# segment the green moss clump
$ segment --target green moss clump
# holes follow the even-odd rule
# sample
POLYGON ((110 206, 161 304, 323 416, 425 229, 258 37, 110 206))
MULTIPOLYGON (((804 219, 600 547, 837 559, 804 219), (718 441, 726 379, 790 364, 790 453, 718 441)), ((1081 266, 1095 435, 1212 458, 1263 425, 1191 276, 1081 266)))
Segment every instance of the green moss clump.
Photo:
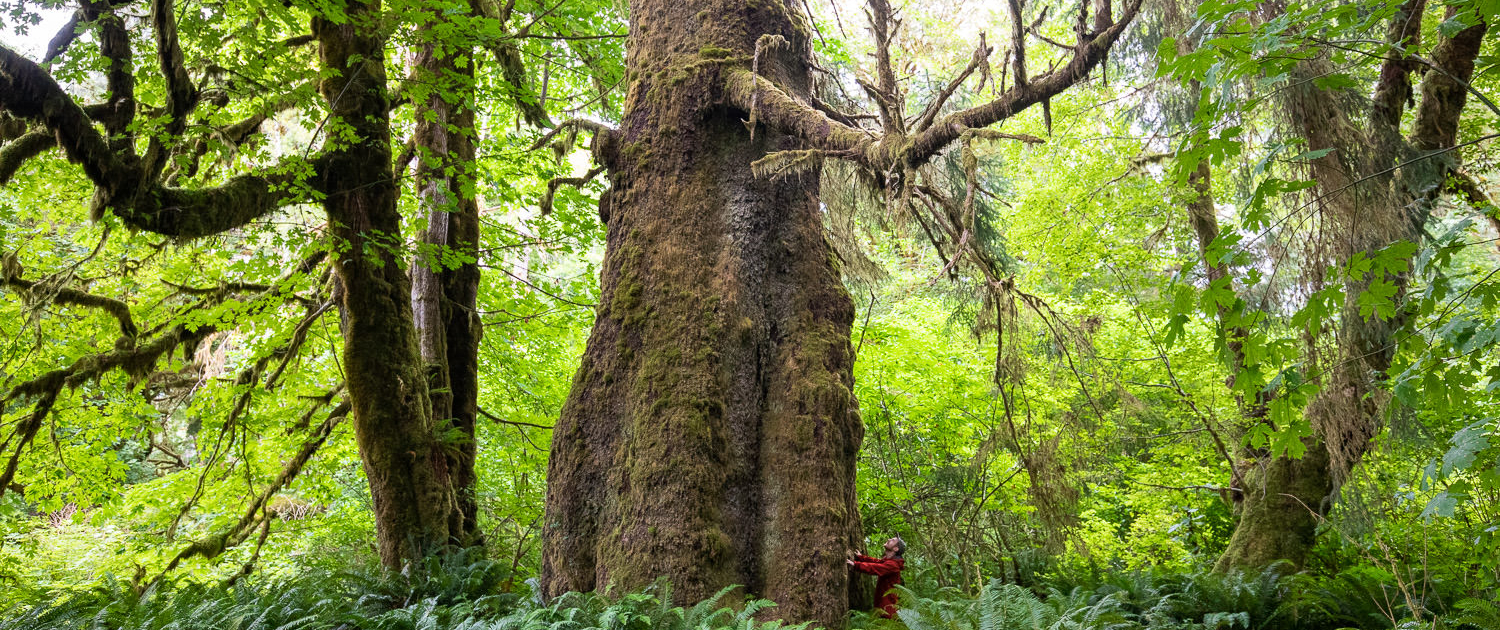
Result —
POLYGON ((734 51, 722 47, 706 45, 699 49, 699 55, 705 58, 712 59, 727 59, 735 55, 734 51))

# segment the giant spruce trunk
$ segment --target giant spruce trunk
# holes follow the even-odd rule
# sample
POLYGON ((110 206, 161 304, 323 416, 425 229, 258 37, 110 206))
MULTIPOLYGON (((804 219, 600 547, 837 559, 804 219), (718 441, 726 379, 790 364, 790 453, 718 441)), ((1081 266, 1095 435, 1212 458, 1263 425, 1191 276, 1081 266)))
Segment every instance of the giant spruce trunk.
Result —
POLYGON ((319 88, 331 107, 329 125, 341 130, 332 136, 320 180, 334 243, 335 268, 343 287, 343 361, 361 459, 371 491, 380 555, 385 566, 398 569, 403 562, 424 557, 451 544, 456 507, 449 467, 438 439, 410 301, 411 285, 402 263, 397 191, 391 165, 388 97, 385 90, 384 40, 379 34, 379 2, 348 2, 345 19, 337 22, 315 16, 312 26, 324 67, 339 73, 323 81, 319 88))
POLYGON ((661 576, 671 580, 677 601, 692 602, 734 583, 780 604, 776 616, 841 624, 852 593, 843 551, 863 541, 853 479, 862 430, 852 390, 850 328, 854 311, 823 236, 816 173, 778 181, 753 177, 750 163, 770 151, 799 148, 795 140, 760 127, 751 135, 747 113, 723 104, 721 68, 748 63, 762 34, 782 36, 790 45, 761 50, 759 71, 792 92, 808 92, 807 33, 781 3, 731 0, 633 0, 627 66, 630 86, 621 130, 596 139, 596 154, 607 167, 612 187, 601 202, 608 243, 595 325, 553 439, 544 534, 543 588, 548 597, 574 590, 638 588, 661 576))

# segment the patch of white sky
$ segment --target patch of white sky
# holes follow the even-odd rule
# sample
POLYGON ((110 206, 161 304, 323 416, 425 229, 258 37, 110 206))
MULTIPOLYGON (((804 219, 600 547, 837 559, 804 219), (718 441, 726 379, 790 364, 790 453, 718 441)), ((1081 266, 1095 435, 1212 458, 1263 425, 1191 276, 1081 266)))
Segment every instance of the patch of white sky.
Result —
POLYGON ((70 8, 57 8, 25 3, 22 16, 18 19, 14 14, 7 13, 4 17, 4 28, 0 28, 0 43, 21 53, 34 60, 40 60, 46 51, 48 44, 57 32, 66 25, 75 9, 70 8))

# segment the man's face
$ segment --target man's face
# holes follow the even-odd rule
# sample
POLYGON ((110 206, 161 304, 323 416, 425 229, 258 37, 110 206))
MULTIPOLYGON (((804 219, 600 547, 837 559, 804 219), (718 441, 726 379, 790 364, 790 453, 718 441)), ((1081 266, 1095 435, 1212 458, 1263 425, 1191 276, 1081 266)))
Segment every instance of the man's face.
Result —
POLYGON ((899 547, 898 538, 892 538, 887 540, 884 544, 884 550, 889 553, 894 553, 899 547))

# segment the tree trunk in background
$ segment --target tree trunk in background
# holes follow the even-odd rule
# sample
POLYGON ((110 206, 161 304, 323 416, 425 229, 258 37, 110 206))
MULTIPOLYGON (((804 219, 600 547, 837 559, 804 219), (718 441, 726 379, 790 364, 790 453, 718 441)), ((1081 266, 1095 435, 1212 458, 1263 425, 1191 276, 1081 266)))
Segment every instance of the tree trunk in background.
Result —
POLYGON ((1228 544, 1214 566, 1218 572, 1241 569, 1254 571, 1280 561, 1288 561, 1295 570, 1302 567, 1315 543, 1317 526, 1332 488, 1328 452, 1322 440, 1303 440, 1308 448, 1301 458, 1274 457, 1250 463, 1243 474, 1238 522, 1228 544))
MULTIPOLYGON (((1318 185, 1320 212, 1336 235, 1333 260, 1341 266, 1358 253, 1369 257, 1399 241, 1421 244, 1429 207, 1457 159, 1443 154, 1416 161, 1424 153, 1452 148, 1456 143, 1458 119, 1468 97, 1463 85, 1468 81, 1487 26, 1480 24, 1444 38, 1431 51, 1432 62, 1439 68, 1427 74, 1411 135, 1402 135, 1403 109, 1412 98, 1411 74, 1421 67, 1413 57, 1397 56, 1385 60, 1371 102, 1350 91, 1318 87, 1313 79, 1334 72, 1327 57, 1316 57, 1299 63, 1281 97, 1293 129, 1307 141, 1308 150, 1332 149, 1330 153, 1310 162, 1310 176, 1318 185), (1366 108, 1364 124, 1356 124, 1349 116, 1366 108)), ((1216 568, 1259 568, 1281 559, 1301 567, 1312 547, 1318 518, 1333 502, 1339 485, 1368 450, 1383 421, 1385 380, 1398 344, 1397 334, 1409 324, 1403 303, 1409 273, 1385 279, 1395 286, 1395 313, 1387 318, 1361 314, 1359 298, 1377 278, 1375 274, 1344 281, 1345 301, 1338 322, 1338 352, 1326 374, 1314 374, 1322 388, 1306 411, 1317 437, 1305 441, 1309 450, 1301 460, 1275 459, 1252 470, 1247 477, 1241 519, 1216 568)), ((1417 49, 1425 0, 1408 0, 1392 19, 1386 40, 1399 48, 1417 49)))
MULTIPOLYGON (((478 205, 474 195, 472 168, 475 152, 475 116, 471 107, 474 77, 472 63, 458 65, 454 53, 440 54, 438 44, 429 43, 420 48, 415 61, 415 73, 431 93, 422 101, 414 135, 419 163, 416 180, 419 208, 428 221, 421 248, 412 267, 412 302, 419 349, 427 370, 433 418, 439 434, 448 442, 444 451, 457 505, 449 530, 464 544, 483 544, 478 526, 475 490, 476 431, 478 382, 478 348, 483 329, 476 310, 480 273, 477 262, 479 229, 478 205)), ((436 37, 429 25, 421 30, 429 37, 436 37)))
POLYGON ((769 151, 799 148, 795 139, 759 128, 752 141, 744 112, 722 105, 720 63, 745 64, 762 34, 782 35, 791 45, 761 50, 760 72, 805 97, 810 87, 807 29, 779 3, 744 3, 733 0, 633 0, 627 62, 630 85, 621 130, 596 138, 596 153, 607 167, 613 187, 600 203, 608 235, 597 316, 573 389, 554 430, 545 521, 542 584, 546 596, 611 587, 618 593, 667 576, 678 602, 694 602, 734 583, 780 604, 773 615, 838 627, 854 595, 843 551, 863 544, 855 497, 855 461, 863 431, 852 390, 850 330, 854 311, 824 240, 816 172, 777 182, 752 176, 750 163, 769 151))
POLYGON ((397 192, 391 165, 388 95, 385 90, 384 39, 379 33, 379 2, 348 2, 344 19, 337 22, 314 16, 312 26, 324 68, 341 73, 323 80, 319 89, 329 104, 329 126, 342 131, 329 134, 327 160, 321 183, 335 249, 335 267, 344 289, 342 299, 344 338, 343 361, 360 455, 371 490, 380 557, 387 568, 398 569, 406 562, 433 553, 450 543, 456 506, 448 465, 437 435, 410 302, 411 286, 402 262, 397 192))

